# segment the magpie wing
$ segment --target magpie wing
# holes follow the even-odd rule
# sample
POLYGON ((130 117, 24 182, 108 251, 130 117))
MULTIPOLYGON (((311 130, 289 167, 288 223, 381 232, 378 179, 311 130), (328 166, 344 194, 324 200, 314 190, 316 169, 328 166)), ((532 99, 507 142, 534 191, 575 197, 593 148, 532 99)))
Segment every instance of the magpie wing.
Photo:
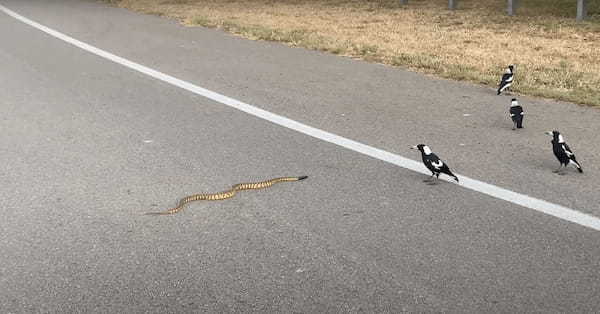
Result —
POLYGON ((565 153, 566 153, 569 158, 575 157, 574 156, 574 154, 566 143, 564 143, 563 145, 562 143, 562 148, 565 153))
POLYGON ((444 163, 440 160, 438 156, 434 154, 432 154, 428 157, 430 157, 430 162, 433 167, 438 170, 442 169, 442 168, 444 165, 444 163))

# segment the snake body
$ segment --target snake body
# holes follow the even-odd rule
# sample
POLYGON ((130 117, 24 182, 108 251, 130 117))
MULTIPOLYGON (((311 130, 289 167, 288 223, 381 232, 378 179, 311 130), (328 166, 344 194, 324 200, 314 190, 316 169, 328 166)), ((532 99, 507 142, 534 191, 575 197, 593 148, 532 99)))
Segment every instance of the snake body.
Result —
POLYGON ((233 197, 239 191, 245 190, 260 189, 266 188, 280 182, 289 182, 302 180, 307 178, 307 176, 302 176, 298 177, 281 177, 259 182, 247 183, 241 183, 233 185, 231 189, 221 192, 209 194, 202 193, 188 196, 181 199, 176 207, 163 211, 146 213, 149 215, 167 215, 174 214, 182 210, 186 204, 194 201, 203 200, 214 201, 227 199, 233 197))

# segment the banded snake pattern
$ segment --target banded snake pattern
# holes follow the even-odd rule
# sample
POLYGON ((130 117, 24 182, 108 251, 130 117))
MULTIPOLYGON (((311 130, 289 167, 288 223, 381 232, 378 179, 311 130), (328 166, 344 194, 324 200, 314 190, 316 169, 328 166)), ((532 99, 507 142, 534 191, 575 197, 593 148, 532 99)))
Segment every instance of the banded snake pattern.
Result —
POLYGON ((259 182, 247 183, 241 183, 233 185, 231 189, 221 192, 209 194, 196 194, 185 197, 181 199, 176 207, 164 211, 147 213, 147 215, 168 215, 175 214, 181 211, 184 207, 187 204, 194 201, 203 200, 214 201, 227 199, 233 197, 238 191, 260 189, 266 188, 280 182, 289 182, 303 180, 307 178, 307 176, 302 176, 298 177, 281 177, 259 182))

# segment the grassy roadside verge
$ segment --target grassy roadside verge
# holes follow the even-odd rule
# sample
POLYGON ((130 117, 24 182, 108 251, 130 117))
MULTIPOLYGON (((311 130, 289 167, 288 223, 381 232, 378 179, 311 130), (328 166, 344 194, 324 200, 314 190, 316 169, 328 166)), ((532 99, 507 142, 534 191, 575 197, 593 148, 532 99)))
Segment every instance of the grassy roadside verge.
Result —
POLYGON ((278 41, 291 45, 398 66, 404 66, 417 71, 452 79, 463 80, 491 86, 496 86, 500 73, 507 64, 517 64, 517 79, 513 90, 524 94, 551 98, 600 107, 600 2, 592 1, 588 9, 591 19, 580 24, 574 21, 575 0, 523 0, 517 17, 509 17, 504 14, 506 0, 461 0, 459 10, 453 11, 446 10, 447 0, 410 0, 407 6, 401 6, 397 0, 108 0, 118 6, 142 12, 175 18, 190 26, 216 27, 250 39, 278 41))

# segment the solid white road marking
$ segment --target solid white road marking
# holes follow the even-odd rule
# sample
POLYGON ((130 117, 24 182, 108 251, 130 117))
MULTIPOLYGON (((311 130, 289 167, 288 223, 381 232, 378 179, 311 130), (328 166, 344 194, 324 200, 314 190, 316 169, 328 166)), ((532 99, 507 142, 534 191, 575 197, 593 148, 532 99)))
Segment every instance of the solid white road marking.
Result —
MULTIPOLYGON (((253 106, 176 78, 115 55, 75 39, 22 16, 5 7, 0 4, 0 11, 28 25, 75 46, 109 60, 162 81, 173 85, 268 121, 305 134, 401 167, 417 172, 430 175, 430 171, 421 163, 374 147, 351 140, 307 125, 253 106)), ((600 231, 600 218, 565 207, 489 184, 484 182, 459 175, 460 186, 562 219, 568 221, 600 231)), ((445 181, 454 182, 445 177, 445 181)))

